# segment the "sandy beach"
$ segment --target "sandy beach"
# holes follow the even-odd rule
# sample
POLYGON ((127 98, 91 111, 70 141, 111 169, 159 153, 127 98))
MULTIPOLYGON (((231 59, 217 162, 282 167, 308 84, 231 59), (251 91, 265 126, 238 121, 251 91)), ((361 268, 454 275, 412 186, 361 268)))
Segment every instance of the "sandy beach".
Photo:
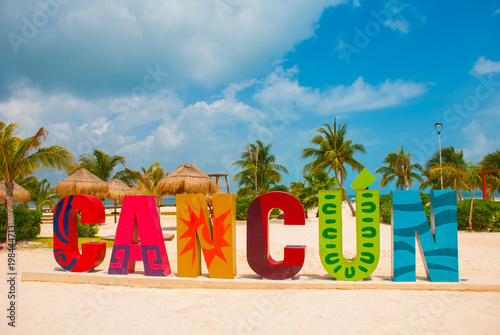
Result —
MULTIPOLYGON (((155 333, 192 334, 315 334, 320 333, 361 334, 500 334, 499 302, 500 292, 477 292, 390 290, 298 290, 170 289, 33 282, 18 282, 18 316, 15 330, 8 326, 4 315, 0 327, 0 334, 27 334, 35 332, 42 334, 132 334, 155 333)), ((459 232, 460 282, 500 284, 500 234, 459 232)), ((285 226, 278 220, 271 222, 271 254, 276 259, 281 259, 284 245, 302 244, 307 246, 306 261, 299 275, 299 280, 310 277, 329 278, 319 259, 318 242, 318 220, 312 217, 301 227, 285 226)), ((51 249, 17 250, 17 273, 43 267, 57 267, 51 249)), ((381 224, 381 257, 373 278, 391 278, 391 225, 381 224)), ((237 229, 238 276, 256 276, 246 262, 246 224, 238 222, 237 229)), ((344 207, 344 252, 347 257, 355 254, 355 221, 344 207)), ((165 242, 174 276, 176 272, 176 239, 165 242)), ((163 215, 161 221, 163 232, 175 233, 175 215, 163 215)), ((112 217, 107 217, 106 225, 102 225, 99 236, 113 235, 116 228, 112 217)), ((423 266, 417 253, 417 276, 420 281, 426 276, 423 266)), ((43 224, 41 236, 52 236, 52 224, 43 224)), ((111 252, 108 248, 105 261, 96 269, 106 272, 111 252)), ((1 271, 7 268, 7 252, 0 252, 1 271)), ((6 281, 2 281, 1 290, 3 297, 7 295, 6 281)), ((6 299, 2 298, 2 309, 5 316, 6 299)), ((137 271, 143 270, 142 264, 138 262, 137 271)))

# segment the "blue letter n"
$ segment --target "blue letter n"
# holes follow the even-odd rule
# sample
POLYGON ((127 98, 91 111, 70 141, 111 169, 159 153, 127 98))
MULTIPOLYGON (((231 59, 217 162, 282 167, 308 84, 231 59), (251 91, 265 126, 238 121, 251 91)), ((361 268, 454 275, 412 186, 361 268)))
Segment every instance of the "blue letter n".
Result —
POLYGON ((415 241, 417 236, 427 276, 431 282, 458 282, 459 278, 458 267, 458 245, 456 191, 444 191, 431 191, 431 226, 430 228, 418 191, 395 191, 391 193, 392 203, 392 275, 393 281, 407 282, 416 280, 415 267, 416 260, 415 255, 415 241))

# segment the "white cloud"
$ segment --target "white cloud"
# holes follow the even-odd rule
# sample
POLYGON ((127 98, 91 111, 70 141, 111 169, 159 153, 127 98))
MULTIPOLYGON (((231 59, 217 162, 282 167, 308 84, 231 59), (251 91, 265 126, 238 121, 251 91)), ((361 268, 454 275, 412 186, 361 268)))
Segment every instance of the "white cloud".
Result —
POLYGON ((169 89, 148 92, 147 97, 135 105, 115 111, 110 107, 119 97, 92 99, 78 98, 68 93, 43 93, 39 90, 21 87, 6 101, 0 104, 0 116, 7 122, 21 122, 23 131, 29 128, 25 136, 32 135, 42 124, 51 132, 47 145, 58 144, 65 146, 77 156, 97 148, 124 155, 127 159, 127 167, 137 169, 157 161, 169 172, 181 163, 190 162, 209 171, 234 174, 236 169, 228 164, 237 159, 248 143, 258 138, 267 143, 276 143, 280 157, 284 160, 290 159, 301 143, 307 142, 299 132, 289 135, 295 121, 308 114, 324 115, 354 112, 397 106, 425 92, 427 85, 399 80, 390 80, 374 85, 368 83, 361 77, 349 85, 341 85, 321 90, 317 88, 301 86, 297 78, 300 69, 296 67, 285 69, 278 67, 263 79, 248 79, 240 83, 229 84, 221 93, 222 98, 213 101, 205 100, 187 104, 169 89), (253 96, 247 92, 256 92, 253 96))
POLYGON ((161 125, 154 131, 154 135, 158 140, 158 144, 161 144, 163 148, 172 148, 177 146, 184 138, 184 134, 180 131, 178 129, 177 125, 173 123, 161 125))
POLYGON ((476 75, 494 74, 500 72, 500 61, 494 61, 487 59, 483 56, 477 60, 477 61, 474 65, 474 66, 471 72, 476 75))
MULTIPOLYGON (((9 123, 18 122, 22 122, 21 136, 29 136, 38 130, 41 126, 45 126, 50 131, 49 125, 63 123, 72 119, 78 118, 81 123, 91 123, 105 113, 103 110, 107 107, 104 99, 97 99, 93 101, 79 98, 67 93, 44 94, 38 89, 26 86, 25 83, 19 83, 12 86, 12 93, 8 100, 0 101, 0 114, 3 120, 9 123)), ((76 129, 72 131, 75 133, 76 129)))
POLYGON ((236 101, 236 94, 241 91, 258 83, 259 82, 255 79, 250 79, 252 80, 248 80, 238 83, 230 83, 227 88, 223 90, 223 94, 226 100, 231 101, 236 101))
POLYGON ((108 129, 111 126, 112 122, 108 120, 104 117, 101 117, 89 123, 86 123, 82 125, 77 129, 84 132, 90 132, 96 135, 97 136, 102 136, 108 129))
POLYGON ((300 109, 314 108, 320 98, 318 90, 301 86, 294 77, 298 72, 298 68, 295 67, 285 70, 281 67, 277 67, 264 81, 263 88, 258 91, 254 96, 254 99, 260 103, 265 110, 279 110, 285 106, 289 106, 298 107, 300 109))
POLYGON ((495 15, 500 14, 500 9, 497 9, 493 14, 494 17, 495 15))
POLYGON ((360 7, 361 5, 359 0, 353 0, 353 6, 356 7, 360 7))
POLYGON ((351 86, 347 86, 341 85, 333 88, 328 91, 320 109, 321 113, 326 114, 357 111, 364 111, 397 106, 412 98, 419 96, 425 93, 426 89, 426 85, 421 83, 407 82, 400 79, 394 81, 389 79, 375 86, 365 82, 363 78, 359 77, 351 86))
MULTIPOLYGON (((0 47, 5 53, 6 61, 1 66, 12 67, 27 78, 44 89, 66 89, 84 95, 101 95, 110 91, 115 95, 127 92, 126 82, 135 84, 142 79, 144 67, 158 64, 171 74, 164 84, 172 88, 194 84, 212 87, 242 80, 249 76, 258 77, 270 70, 272 66, 301 42, 313 36, 319 19, 326 8, 347 2, 343 0, 321 0, 312 2, 294 1, 287 2, 258 0, 250 1, 223 1, 230 9, 220 13, 214 1, 196 0, 147 0, 141 1, 127 0, 121 1, 112 0, 108 1, 74 2, 60 8, 58 13, 50 18, 50 22, 26 43, 14 48, 7 38, 0 40, 0 47), (53 55, 64 55, 63 60, 53 55)), ((2 31, 17 33, 21 37, 22 16, 31 19, 40 8, 37 0, 29 0, 21 2, 12 2, 0 8, 0 21, 6 25, 2 31)), ((0 81, 12 82, 12 78, 4 76, 0 81)))
POLYGON ((49 131, 49 136, 54 143, 66 143, 70 142, 70 137, 71 137, 73 133, 69 124, 69 122, 64 122, 62 123, 54 123, 50 125, 50 129, 46 129, 49 131))
POLYGON ((466 145, 464 148, 464 158, 467 160, 479 161, 483 156, 493 149, 494 142, 489 139, 484 128, 484 125, 482 125, 474 118, 468 125, 462 128, 462 133, 466 141, 466 145))
POLYGON ((143 141, 138 141, 125 146, 118 150, 118 152, 125 155, 130 154, 134 155, 138 152, 145 151, 150 151, 151 148, 154 142, 154 136, 151 135, 146 137, 147 138, 143 141))
POLYGON ((294 110, 325 115, 372 110, 397 106, 412 98, 422 95, 426 90, 426 84, 387 79, 386 81, 375 86, 365 82, 361 76, 348 86, 341 85, 330 88, 322 92, 318 89, 301 86, 294 77, 298 70, 296 67, 285 71, 279 68, 266 78, 264 86, 254 97, 262 106, 264 111, 291 105, 294 110))
POLYGON ((390 28, 394 30, 399 30, 401 33, 406 34, 409 32, 409 23, 406 19, 402 18, 400 19, 395 19, 397 20, 391 19, 385 21, 385 25, 390 28))

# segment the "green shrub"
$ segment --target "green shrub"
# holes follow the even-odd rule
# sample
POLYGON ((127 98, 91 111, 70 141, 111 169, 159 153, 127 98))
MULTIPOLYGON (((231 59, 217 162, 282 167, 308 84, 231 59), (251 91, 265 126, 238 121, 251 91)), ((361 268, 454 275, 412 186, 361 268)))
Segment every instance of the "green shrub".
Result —
POLYGON ((494 210, 494 216, 493 221, 490 227, 491 231, 500 231, 500 205, 498 205, 494 210))
MULTIPOLYGON (((41 211, 20 209, 14 208, 14 220, 15 224, 16 240, 20 240, 34 238, 40 234, 40 229, 42 213, 41 211)), ((7 230, 7 209, 0 209, 0 240, 5 241, 5 238, 7 230)))
POLYGON ((247 218, 247 211, 249 206, 255 198, 256 197, 242 198, 244 197, 239 197, 237 198, 236 199, 236 220, 246 220, 247 218))
POLYGON ((379 210, 380 208, 380 218, 383 222, 387 223, 391 223, 391 201, 390 194, 385 194, 380 197, 380 202, 379 200, 380 205, 379 210))
POLYGON ((79 223, 78 226, 78 237, 94 237, 98 234, 99 230, 99 224, 83 224, 79 223))
POLYGON ((77 228, 78 232, 78 237, 94 237, 98 234, 99 230, 100 224, 81 224, 81 219, 79 215, 78 217, 78 224, 77 228))
POLYGON ((420 192, 419 192, 421 199, 422 203, 424 206, 430 203, 430 195, 426 193, 420 192))
MULTIPOLYGON (((481 231, 483 230, 500 231, 500 203, 488 200, 480 199, 474 199, 472 219, 472 226, 473 230, 481 231)), ((471 203, 471 199, 465 199, 457 203, 457 218, 458 228, 464 230, 469 228, 469 220, 471 203)))
POLYGON ((281 209, 277 208, 273 208, 270 213, 270 217, 273 218, 274 218, 278 217, 281 212, 281 209))
MULTIPOLYGON (((380 217, 381 221, 387 223, 391 223, 391 194, 385 194, 380 196, 379 200, 380 208, 379 206, 380 212, 380 217)), ((430 223, 430 206, 428 205, 430 202, 430 196, 425 193, 421 192, 420 193, 421 200, 429 223, 430 223)))

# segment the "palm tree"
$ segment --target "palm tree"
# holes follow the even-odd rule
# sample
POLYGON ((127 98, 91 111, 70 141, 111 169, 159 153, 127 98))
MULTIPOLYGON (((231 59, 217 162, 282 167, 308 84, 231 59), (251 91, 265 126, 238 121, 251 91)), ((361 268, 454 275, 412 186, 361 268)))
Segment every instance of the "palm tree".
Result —
MULTIPOLYGON (((493 170, 500 169, 500 149, 497 149, 493 152, 489 153, 483 157, 480 163, 482 170, 493 170)), ((490 185, 491 185, 496 188, 500 194, 500 173, 493 173, 489 175, 493 178, 488 178, 490 181, 490 185)))
MULTIPOLYGON (((463 158, 463 149, 458 150, 452 146, 448 146, 441 149, 441 155, 443 163, 452 163, 456 165, 463 165, 466 163, 463 158)), ((434 153, 434 155, 427 161, 427 169, 432 167, 440 164, 439 150, 434 153)))
POLYGON ((148 168, 141 167, 142 172, 141 177, 137 180, 139 186, 146 194, 155 196, 157 207, 160 208, 161 204, 161 198, 156 191, 156 187, 160 180, 164 178, 167 174, 157 161, 148 168))
POLYGON ((160 213, 161 202, 161 198, 156 191, 156 187, 159 181, 164 178, 167 174, 157 161, 148 168, 142 167, 141 168, 142 173, 136 170, 131 170, 127 168, 119 172, 113 177, 119 179, 128 185, 137 185, 140 190, 145 194, 154 196, 159 213, 160 213))
POLYGON ((275 163, 276 159, 275 155, 271 153, 272 144, 266 145, 258 139, 255 143, 251 143, 241 155, 241 160, 235 161, 232 165, 238 165, 242 170, 234 176, 233 180, 238 183, 238 195, 241 196, 261 195, 268 192, 283 188, 283 185, 278 185, 282 179, 280 171, 288 174, 288 170, 283 166, 275 163))
POLYGON ((353 216, 357 215, 343 186, 343 182, 345 181, 347 174, 344 164, 346 164, 355 170, 360 171, 365 167, 352 156, 357 152, 365 154, 365 149, 363 145, 359 144, 353 144, 352 141, 347 139, 346 124, 338 124, 334 118, 333 131, 329 124, 323 124, 323 126, 315 130, 320 133, 312 138, 311 143, 319 147, 317 148, 308 148, 301 151, 301 158, 313 158, 315 159, 304 167, 304 172, 322 170, 328 173, 333 170, 335 174, 335 177, 343 191, 344 196, 347 201, 353 216))
POLYGON ((53 188, 51 188, 51 183, 45 178, 41 181, 35 177, 37 180, 34 184, 26 188, 30 193, 31 197, 31 201, 35 204, 36 209, 40 211, 42 210, 43 206, 47 206, 52 210, 57 202, 58 197, 55 193, 53 188))
POLYGON ((36 188, 37 183, 41 182, 40 181, 36 176, 23 176, 19 175, 15 180, 16 183, 25 189, 29 191, 34 188, 36 188))
POLYGON ((47 139, 48 133, 46 129, 41 127, 35 135, 22 139, 16 137, 18 125, 14 123, 7 125, 0 121, 0 147, 1 151, 0 160, 0 178, 5 181, 8 225, 6 240, 7 242, 10 233, 15 235, 15 226, 13 208, 13 194, 14 180, 22 176, 30 175, 34 172, 51 168, 62 169, 66 168, 74 162, 74 158, 72 154, 63 147, 58 145, 47 147, 42 147, 43 142, 47 139))
POLYGON ((472 220, 473 208, 475 193, 476 189, 481 185, 482 179, 481 167, 471 162, 467 164, 467 178, 469 187, 469 191, 473 190, 472 191, 471 205, 469 221, 469 231, 472 231, 472 220))
POLYGON ((314 208, 318 207, 318 195, 320 190, 333 190, 338 184, 338 183, 335 177, 330 177, 325 171, 318 171, 301 174, 305 181, 299 182, 291 182, 290 185, 291 192, 294 196, 298 198, 301 203, 306 211, 314 208))
MULTIPOLYGON (((460 200, 459 191, 467 191, 472 192, 471 207, 469 221, 469 230, 472 230, 472 218, 474 199, 476 189, 481 185, 482 178, 481 177, 481 168, 471 161, 462 165, 451 163, 444 163, 442 168, 443 178, 453 181, 455 189, 457 190, 457 199, 460 200)), ((438 175, 440 169, 439 166, 432 170, 434 174, 438 175)))
POLYGON ((471 189, 470 188, 468 178, 468 174, 467 170, 470 164, 470 163, 461 164, 447 163, 443 163, 442 170, 439 165, 435 166, 429 170, 429 174, 432 179, 440 178, 441 172, 443 176, 443 180, 447 180, 445 188, 456 190, 457 196, 457 200, 460 201, 461 199, 461 194, 471 189))
MULTIPOLYGON (((431 174, 431 169, 436 167, 440 167, 440 162, 439 151, 436 151, 432 157, 428 161, 425 169, 422 169, 422 175, 427 179, 420 184, 419 189, 423 191, 429 187, 433 190, 440 189, 441 187, 440 179, 440 175, 435 176, 434 174, 431 174)), ((452 163, 456 166, 464 166, 465 162, 463 158, 463 150, 458 151, 454 146, 449 146, 442 149, 442 163, 452 163)), ((443 177, 443 188, 448 189, 452 188, 453 182, 443 177)))
POLYGON ((92 154, 87 153, 80 156, 79 159, 80 163, 78 168, 84 168, 99 178, 104 181, 108 181, 111 179, 112 173, 115 168, 119 163, 125 166, 126 161, 125 157, 117 155, 111 155, 103 151, 98 149, 94 149, 92 154))
POLYGON ((396 182, 396 187, 402 190, 408 190, 414 184, 416 180, 423 182, 423 178, 413 170, 421 171, 421 166, 417 163, 412 163, 411 159, 414 157, 414 153, 404 153, 404 145, 400 148, 397 148, 397 152, 390 152, 383 161, 388 166, 383 166, 376 170, 376 173, 382 173, 382 178, 379 186, 384 187, 395 180, 396 182))

